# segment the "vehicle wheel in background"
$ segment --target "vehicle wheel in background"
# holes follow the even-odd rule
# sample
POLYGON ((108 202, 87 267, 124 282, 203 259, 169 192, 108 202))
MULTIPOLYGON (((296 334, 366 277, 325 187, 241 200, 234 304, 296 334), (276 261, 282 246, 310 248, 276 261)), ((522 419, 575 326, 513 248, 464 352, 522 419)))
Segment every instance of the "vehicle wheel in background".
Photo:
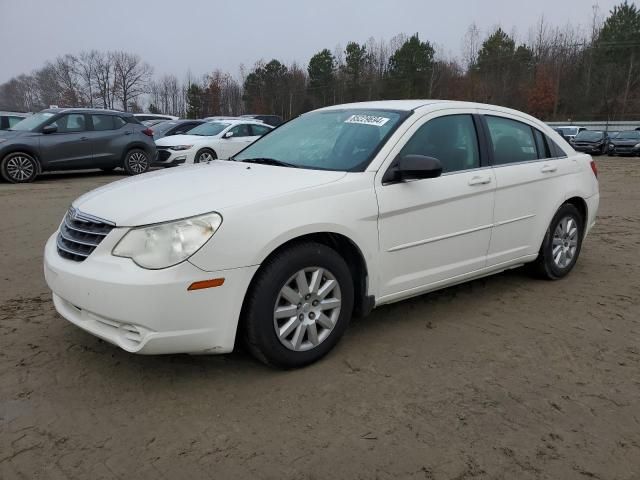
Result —
POLYGON ((14 152, 5 156, 0 164, 0 172, 3 179, 11 183, 26 183, 34 181, 38 174, 39 170, 39 165, 36 159, 30 155, 22 152, 14 152))
POLYGON ((196 154, 194 158, 194 163, 205 163, 217 159, 217 155, 216 155, 215 151, 214 151, 210 149, 200 149, 196 154))
POLYGON ((264 363, 283 368, 301 367, 318 360, 330 351, 340 339, 346 329, 352 314, 354 294, 352 278, 346 261, 334 250, 320 243, 301 243, 278 253, 264 263, 247 295, 243 309, 243 334, 245 342, 253 355, 264 363))
POLYGON ((585 220, 577 208, 570 204, 563 204, 554 217, 545 235, 538 257, 533 264, 534 271, 540 276, 552 280, 556 280, 564 277, 572 270, 578 258, 581 248, 584 231, 585 220))
POLYGON ((147 172, 150 167, 150 161, 149 157, 144 150, 138 149, 133 149, 128 151, 125 157, 124 164, 124 168, 127 174, 131 175, 135 175, 147 172))

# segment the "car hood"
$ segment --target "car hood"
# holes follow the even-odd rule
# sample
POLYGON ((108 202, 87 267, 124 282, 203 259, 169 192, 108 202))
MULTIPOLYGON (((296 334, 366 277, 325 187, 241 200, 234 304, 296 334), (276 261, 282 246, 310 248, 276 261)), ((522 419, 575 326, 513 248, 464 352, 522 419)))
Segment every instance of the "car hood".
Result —
POLYGON ((610 142, 611 143, 617 146, 635 146, 635 145, 640 143, 640 139, 611 139, 610 142))
POLYGON ((224 213, 225 208, 254 204, 269 198, 334 182, 345 176, 345 172, 314 170, 251 164, 222 160, 209 163, 180 167, 148 173, 114 182, 84 194, 72 203, 74 207, 85 213, 113 222, 118 226, 136 226, 173 220, 216 211, 224 213))
POLYGON ((184 134, 180 135, 175 135, 161 138, 156 141, 156 146, 164 146, 187 145, 197 143, 206 142, 219 137, 215 136, 209 136, 191 135, 184 134))

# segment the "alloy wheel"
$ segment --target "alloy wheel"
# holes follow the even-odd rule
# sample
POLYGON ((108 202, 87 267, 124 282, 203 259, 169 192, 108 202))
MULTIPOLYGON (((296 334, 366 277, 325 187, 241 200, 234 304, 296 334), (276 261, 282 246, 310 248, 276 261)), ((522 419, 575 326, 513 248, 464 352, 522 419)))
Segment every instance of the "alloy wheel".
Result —
POLYGON ((206 152, 202 152, 198 157, 198 163, 203 163, 207 162, 207 163, 213 160, 214 160, 213 156, 210 152, 204 151, 206 152))
POLYGON ((556 266, 562 269, 567 268, 571 263, 576 253, 578 246, 578 224, 574 218, 570 216, 566 216, 559 221, 554 232, 552 243, 552 257, 556 266))
POLYGON ((334 275, 329 270, 319 267, 310 267, 299 271, 288 279, 280 290, 274 307, 273 322, 276 334, 280 342, 287 348, 294 351, 307 351, 316 347, 329 337, 339 318, 342 303, 340 286, 334 275))
POLYGON ((147 157, 144 153, 140 152, 134 152, 129 155, 128 162, 129 167, 132 172, 136 174, 144 173, 148 168, 148 161, 147 157))
POLYGON ((28 157, 22 155, 18 155, 11 158, 7 161, 6 168, 7 175, 16 182, 21 182, 30 179, 35 173, 35 166, 32 160, 28 157))

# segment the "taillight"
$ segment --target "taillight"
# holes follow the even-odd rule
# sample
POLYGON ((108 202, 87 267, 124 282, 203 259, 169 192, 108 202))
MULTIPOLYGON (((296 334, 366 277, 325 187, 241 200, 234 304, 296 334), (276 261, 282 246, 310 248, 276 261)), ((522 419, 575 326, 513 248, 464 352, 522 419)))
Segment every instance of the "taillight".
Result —
POLYGON ((153 130, 149 128, 145 128, 147 129, 142 130, 142 133, 150 137, 153 137, 153 130))
POLYGON ((598 171, 597 167, 596 162, 592 159, 590 163, 591 168, 596 178, 598 177, 598 171))

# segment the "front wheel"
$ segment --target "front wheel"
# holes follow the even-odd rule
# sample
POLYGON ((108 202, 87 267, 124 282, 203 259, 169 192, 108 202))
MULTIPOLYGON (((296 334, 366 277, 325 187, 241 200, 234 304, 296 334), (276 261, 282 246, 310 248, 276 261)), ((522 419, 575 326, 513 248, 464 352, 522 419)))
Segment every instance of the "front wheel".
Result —
POLYGON ((207 149, 203 149, 199 151, 195 155, 194 159, 194 163, 207 163, 216 159, 217 159, 217 155, 216 154, 213 150, 207 149))
POLYGON ((335 250, 319 243, 302 243, 280 252, 264 263, 246 298, 243 313, 243 326, 245 342, 254 356, 265 363, 282 368, 296 368, 315 362, 328 353, 336 344, 344 333, 352 314, 354 293, 351 275, 346 262, 335 250))
POLYGON ((127 174, 131 175, 135 175, 140 174, 147 172, 150 168, 150 161, 149 157, 145 151, 140 149, 134 149, 127 152, 124 162, 124 168, 127 174))
POLYGON ((0 164, 0 172, 4 180, 11 183, 28 183, 34 181, 39 171, 39 166, 37 160, 27 153, 17 152, 6 155, 0 164))
POLYGON ((573 269, 580 253, 584 231, 584 225, 585 221, 577 208, 571 204, 564 204, 559 209, 553 219, 545 235, 538 257, 533 265, 536 273, 547 279, 556 280, 564 277, 573 269))

